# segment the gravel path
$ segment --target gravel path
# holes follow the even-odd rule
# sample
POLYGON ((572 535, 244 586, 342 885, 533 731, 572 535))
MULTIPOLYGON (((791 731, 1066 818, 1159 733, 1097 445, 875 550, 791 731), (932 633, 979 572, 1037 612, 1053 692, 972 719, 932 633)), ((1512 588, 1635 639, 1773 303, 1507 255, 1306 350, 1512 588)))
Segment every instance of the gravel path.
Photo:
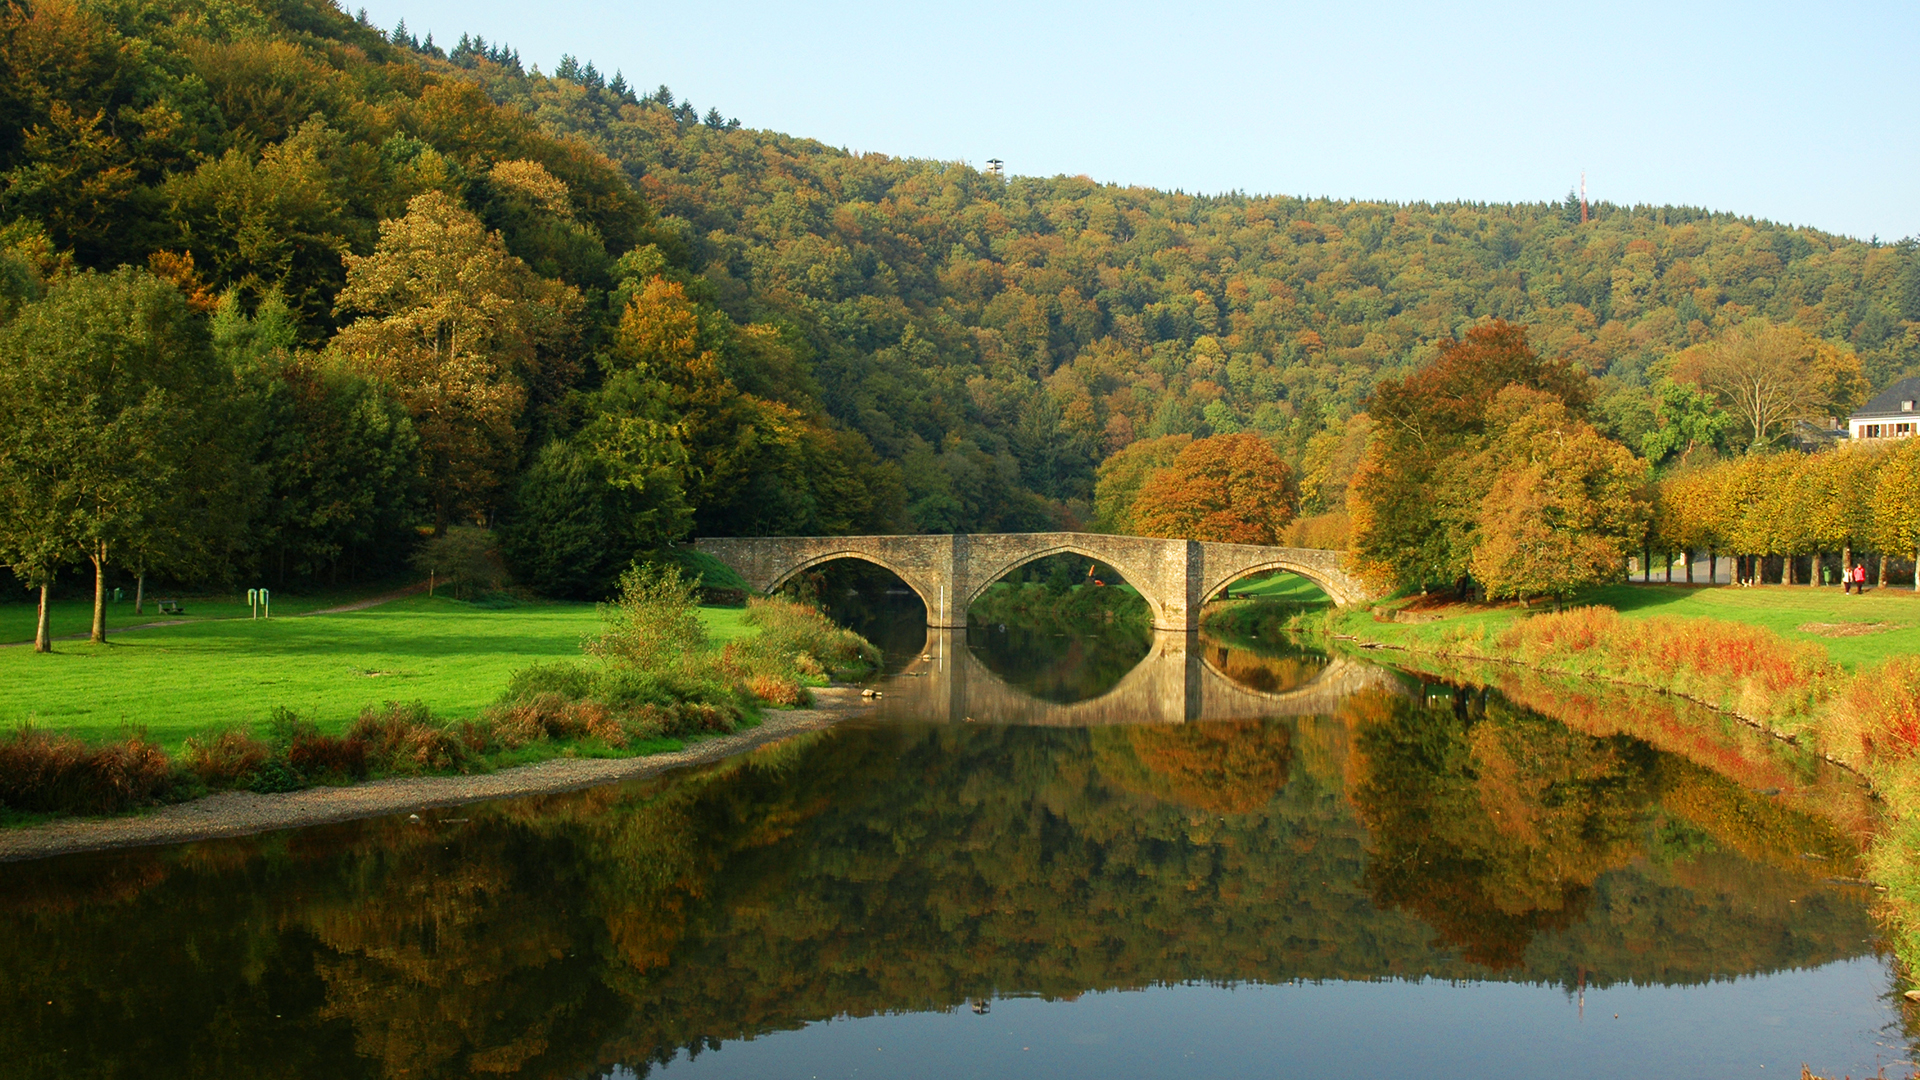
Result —
POLYGON ((76 852, 164 844, 250 834, 515 796, 561 792, 654 775, 674 768, 715 761, 800 732, 820 729, 869 710, 857 686, 816 689, 814 709, 765 712, 758 728, 695 743, 678 752, 623 759, 557 759, 489 774, 383 779, 346 787, 323 787, 282 794, 224 792, 136 817, 60 821, 0 832, 0 863, 76 852))

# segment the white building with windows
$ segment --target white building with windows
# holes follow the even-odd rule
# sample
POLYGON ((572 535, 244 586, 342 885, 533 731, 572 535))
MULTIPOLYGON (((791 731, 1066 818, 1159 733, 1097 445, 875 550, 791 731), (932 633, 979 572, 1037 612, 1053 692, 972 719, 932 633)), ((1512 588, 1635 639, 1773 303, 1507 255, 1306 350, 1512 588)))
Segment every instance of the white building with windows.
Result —
POLYGON ((1920 375, 1897 381, 1848 417, 1850 439, 1858 441, 1886 439, 1911 438, 1920 430, 1920 375))

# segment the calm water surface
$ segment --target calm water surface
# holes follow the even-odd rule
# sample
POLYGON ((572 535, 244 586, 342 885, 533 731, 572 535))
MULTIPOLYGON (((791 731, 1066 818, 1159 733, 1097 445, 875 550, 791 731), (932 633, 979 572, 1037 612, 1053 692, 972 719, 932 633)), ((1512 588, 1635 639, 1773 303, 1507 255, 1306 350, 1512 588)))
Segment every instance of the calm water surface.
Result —
POLYGON ((904 647, 883 687, 884 714, 670 777, 562 796, 530 798, 253 838, 8 865, 0 880, 0 1076, 687 1077, 1767 1076, 1907 1074, 1908 1039, 1856 860, 1870 811, 1857 787, 1742 730, 1674 714, 1672 702, 1521 680, 1473 688, 1388 671, 1291 643, 1226 642, 1120 634, 1067 636, 983 626, 904 647))

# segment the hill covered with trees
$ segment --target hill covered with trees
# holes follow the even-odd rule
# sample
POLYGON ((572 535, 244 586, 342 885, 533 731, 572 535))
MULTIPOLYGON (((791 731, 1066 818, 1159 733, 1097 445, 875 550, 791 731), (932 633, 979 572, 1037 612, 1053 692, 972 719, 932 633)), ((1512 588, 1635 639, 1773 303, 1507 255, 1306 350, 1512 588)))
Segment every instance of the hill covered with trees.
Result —
MULTIPOLYGON (((197 349, 234 377, 217 397, 145 406, 219 414, 221 469, 136 515, 55 536, 20 520, 81 515, 82 490, 17 501, 0 558, 36 579, 102 553, 109 566, 211 580, 242 571, 289 580, 361 575, 396 565, 423 529, 491 525, 511 566, 543 592, 596 596, 634 551, 693 534, 1026 529, 1093 523, 1099 464, 1142 440, 1251 433, 1271 442, 1299 479, 1303 515, 1338 510, 1368 432, 1362 414, 1377 381, 1405 378, 1469 328, 1495 318, 1526 325, 1533 348, 1595 378, 1590 415, 1600 432, 1638 452, 1662 425, 1665 360, 1759 316, 1859 361, 1863 385, 1841 384, 1821 405, 1833 409, 1920 367, 1920 262, 1913 242, 1868 242, 1694 208, 1573 204, 1402 204, 1152 191, 1070 177, 1001 179, 960 164, 851 154, 807 139, 753 129, 566 57, 547 75, 501 44, 465 36, 451 49, 365 24, 318 0, 241 0, 217 6, 162 0, 47 0, 0 11, 0 309, 13 357, 38 356, 50 320, 13 317, 25 305, 56 302, 77 278, 126 266, 124 290, 170 285, 197 349), (219 530, 155 529, 159 520, 218 520, 219 530)), ((11 455, 27 490, 64 417, 96 431, 121 415, 79 414, 46 371, 9 391, 41 402, 49 421, 11 455)))

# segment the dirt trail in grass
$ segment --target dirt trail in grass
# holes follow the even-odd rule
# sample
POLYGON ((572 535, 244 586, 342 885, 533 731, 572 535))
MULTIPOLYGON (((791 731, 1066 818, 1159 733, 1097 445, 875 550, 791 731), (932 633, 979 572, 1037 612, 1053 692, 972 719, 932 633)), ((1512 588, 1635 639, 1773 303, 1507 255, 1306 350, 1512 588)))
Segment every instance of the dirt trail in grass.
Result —
POLYGON ((136 817, 63 821, 0 832, 0 863, 78 852, 173 843, 250 834, 525 795, 555 793, 655 775, 671 769, 715 761, 797 733, 820 729, 871 710, 856 686, 815 689, 815 709, 766 712, 759 727, 693 744, 680 751, 625 759, 557 759, 488 774, 385 779, 346 787, 323 787, 282 794, 224 792, 136 817))
POLYGON ((313 611, 290 617, 301 617, 345 613, 363 610, 427 592, 428 583, 420 583, 403 589, 347 604, 313 611))

